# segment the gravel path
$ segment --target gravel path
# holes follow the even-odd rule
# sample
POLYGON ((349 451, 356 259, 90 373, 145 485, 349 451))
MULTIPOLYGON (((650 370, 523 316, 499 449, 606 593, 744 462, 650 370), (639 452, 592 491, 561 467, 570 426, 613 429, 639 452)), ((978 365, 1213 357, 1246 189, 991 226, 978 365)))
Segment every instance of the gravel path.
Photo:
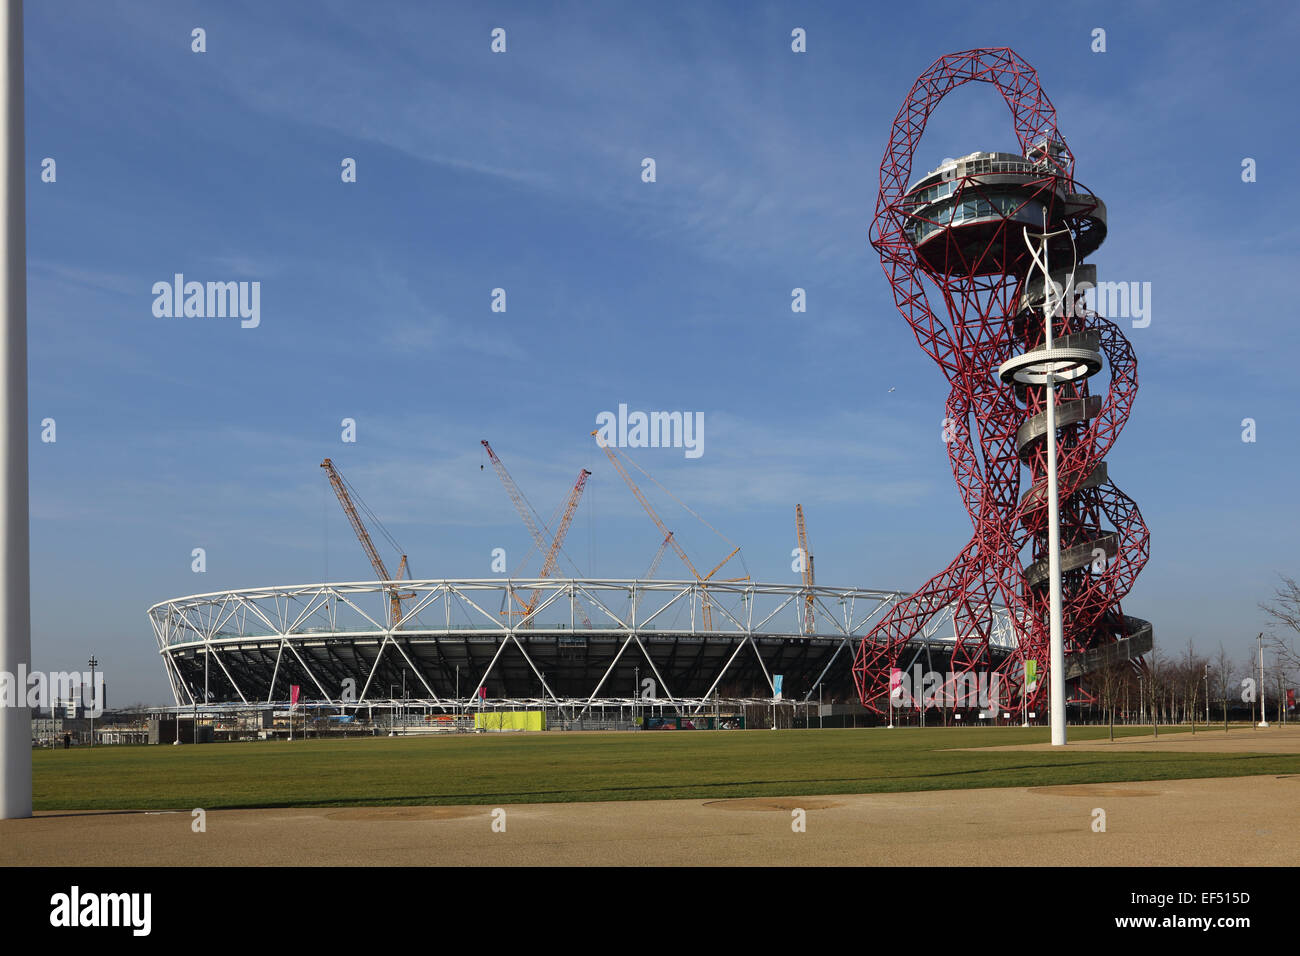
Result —
MULTIPOLYGON (((692 864, 877 865, 1043 865, 1045 858, 1068 865, 1293 865, 1300 854, 1300 775, 1237 778, 843 796, 516 805, 505 807, 505 832, 493 832, 493 807, 412 807, 214 811, 206 815, 206 833, 193 833, 190 812, 46 812, 28 820, 0 821, 0 865, 688 865, 692 864), (792 830, 795 809, 806 811, 806 833, 792 830), (1097 810, 1104 811, 1105 832, 1094 832, 1097 810), (1043 853, 1043 838, 1054 841, 1051 855, 1043 853)), ((1171 738, 1161 749, 1185 743, 1171 738)))

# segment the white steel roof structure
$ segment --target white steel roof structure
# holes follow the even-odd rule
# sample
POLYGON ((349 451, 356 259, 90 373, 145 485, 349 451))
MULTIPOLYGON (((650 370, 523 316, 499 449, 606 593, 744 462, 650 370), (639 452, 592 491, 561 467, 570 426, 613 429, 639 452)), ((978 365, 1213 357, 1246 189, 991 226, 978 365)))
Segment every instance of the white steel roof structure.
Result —
MULTIPOLYGON (((304 699, 342 708, 393 703, 399 678, 406 681, 402 702, 450 710, 486 700, 499 704, 611 706, 641 697, 647 679, 658 703, 694 709, 716 700, 769 700, 776 696, 775 675, 783 675, 783 699, 815 699, 820 685, 851 689, 850 665, 858 642, 906 594, 897 591, 777 584, 559 578, 327 583, 228 590, 166 600, 147 610, 178 706, 264 706, 288 700, 290 684, 300 685, 304 699), (806 633, 804 608, 810 593, 816 610, 814 633, 806 633), (402 591, 402 619, 391 622, 393 590, 402 591), (703 629, 702 603, 707 589, 712 629, 703 629), (522 611, 536 589, 540 596, 531 615, 522 611)), ((951 614, 937 615, 916 642, 940 650, 951 638, 951 614)), ((1015 640, 1005 609, 994 608, 995 646, 1009 652, 1015 640)))

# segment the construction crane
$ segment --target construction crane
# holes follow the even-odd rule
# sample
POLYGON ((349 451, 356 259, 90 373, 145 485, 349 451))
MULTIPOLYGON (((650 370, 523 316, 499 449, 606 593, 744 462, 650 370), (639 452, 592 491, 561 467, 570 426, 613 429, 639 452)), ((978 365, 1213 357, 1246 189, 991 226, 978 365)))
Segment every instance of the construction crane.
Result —
MULTIPOLYGON (((562 517, 559 523, 539 576, 543 578, 549 577, 555 566, 562 543, 566 536, 584 489, 587 479, 592 473, 584 468, 580 473, 570 494, 562 517)), ((538 588, 533 591, 526 608, 527 614, 531 615, 536 607, 540 589, 538 588)))
MULTIPOLYGON (((536 547, 546 556, 540 577, 548 577, 553 570, 586 481, 591 472, 584 469, 580 472, 553 541, 548 545, 533 516, 532 509, 508 471, 487 440, 482 439, 481 443, 517 511, 528 529, 536 547)), ((517 613, 525 618, 527 628, 532 626, 530 618, 538 598, 538 589, 534 589, 529 601, 525 601, 516 595, 515 599, 521 608, 517 613)), ((582 613, 583 620, 586 627, 591 628, 589 619, 582 613)))
POLYGON ((504 465, 494 451, 487 440, 482 440, 481 443, 488 455, 491 462, 513 503, 528 529, 536 545, 540 550, 545 551, 547 546, 533 517, 531 508, 528 504, 504 465))
MULTIPOLYGON (((672 537, 672 532, 669 532, 660 545, 647 571, 641 580, 649 580, 653 579, 656 573, 672 537)), ((636 599, 634 603, 634 611, 639 609, 639 605, 644 595, 644 589, 638 590, 636 599)))
MULTIPOLYGON (((622 478, 661 533, 665 535, 665 539, 697 582, 703 585, 741 549, 736 548, 706 575, 701 575, 652 506, 619 459, 615 449, 601 440, 598 430, 592 430, 591 435, 596 438, 597 444, 606 454, 612 465, 622 478)), ((712 606, 707 588, 702 588, 702 608, 703 630, 710 631, 712 620, 711 614, 712 606)))
POLYGON ((815 633, 814 601, 813 590, 815 578, 813 557, 809 549, 804 515, 800 504, 796 504, 797 543, 802 560, 802 582, 806 591, 803 628, 805 634, 810 635, 815 633))
MULTIPOLYGON (((352 500, 355 493, 334 466, 331 459, 327 458, 319 466, 325 469, 329 481, 380 582, 400 580, 408 573, 407 555, 401 554, 397 577, 390 577, 385 564, 374 544, 352 500)), ((395 587, 389 587, 391 626, 396 628, 402 617, 401 600, 415 596, 413 593, 399 594, 395 587)))
POLYGON ((673 533, 669 532, 659 547, 644 577, 647 580, 652 579, 656 573, 663 556, 668 546, 673 533))

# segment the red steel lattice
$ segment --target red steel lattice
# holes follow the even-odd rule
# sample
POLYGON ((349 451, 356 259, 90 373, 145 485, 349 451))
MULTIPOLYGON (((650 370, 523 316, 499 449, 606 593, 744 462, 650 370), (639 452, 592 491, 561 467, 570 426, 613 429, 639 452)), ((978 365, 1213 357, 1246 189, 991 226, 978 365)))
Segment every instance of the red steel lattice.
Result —
MULTIPOLYGON (((998 373, 1002 363, 1044 344, 1042 309, 1028 304, 1030 255, 1015 211, 975 228, 918 218, 919 194, 908 190, 914 153, 933 111, 946 94, 969 81, 993 84, 1009 107, 1026 172, 1015 187, 1027 204, 1045 211, 1049 231, 1068 229, 1063 248, 1052 247, 1052 270, 1097 248, 1105 234, 1105 205, 1074 181, 1074 160, 1056 126, 1056 114, 1032 67, 1009 48, 957 52, 940 58, 916 81, 896 118, 880 171, 880 193, 870 234, 902 315, 950 384, 944 423, 951 466, 974 528, 972 539, 944 570, 895 607, 860 643, 852 669, 862 705, 881 714, 888 706, 889 676, 909 644, 934 617, 951 607, 955 639, 949 669, 955 676, 981 670, 998 674, 999 709, 1013 713, 1046 705, 1048 646, 1047 530, 1044 386, 1002 383, 998 373), (990 647, 995 603, 1007 607, 1017 646, 1005 657, 990 647), (1040 677, 1033 690, 1022 695, 1023 663, 1035 659, 1040 677), (944 234, 924 256, 917 249, 927 221, 944 234), (935 287, 947 316, 932 311, 923 278, 935 287), (1031 479, 1022 494, 1022 468, 1031 479)), ((1079 344, 1103 356, 1109 381, 1104 394, 1092 394, 1086 377, 1057 386, 1061 553, 1090 556, 1080 568, 1063 563, 1062 588, 1067 669, 1085 670, 1084 660, 1132 660, 1149 644, 1150 624, 1122 614, 1120 604, 1149 555, 1149 533, 1134 502, 1110 481, 1105 459, 1129 414, 1137 389, 1136 358, 1120 327, 1086 308, 1082 294, 1068 289, 1053 324, 1054 344, 1079 344)), ((994 196, 996 176, 973 174, 954 177, 955 205, 994 196)), ((1074 685, 1075 699, 1090 700, 1086 678, 1074 685)))

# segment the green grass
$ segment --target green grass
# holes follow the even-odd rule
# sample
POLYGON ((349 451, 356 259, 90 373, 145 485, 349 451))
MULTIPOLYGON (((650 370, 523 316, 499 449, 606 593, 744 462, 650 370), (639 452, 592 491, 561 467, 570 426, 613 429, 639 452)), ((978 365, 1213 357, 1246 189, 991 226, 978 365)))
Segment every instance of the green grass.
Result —
MULTIPOLYGON (((225 744, 34 751, 34 800, 36 809, 150 809, 394 805, 491 804, 888 792, 1171 779, 1300 772, 1300 755, 955 751, 946 749, 1047 742, 1045 728, 937 729, 570 734, 484 735, 423 738, 276 741, 225 744)), ((1105 727, 1071 728, 1073 741, 1106 737, 1105 727)), ((1117 735, 1143 735, 1143 728, 1117 728, 1117 735)))

